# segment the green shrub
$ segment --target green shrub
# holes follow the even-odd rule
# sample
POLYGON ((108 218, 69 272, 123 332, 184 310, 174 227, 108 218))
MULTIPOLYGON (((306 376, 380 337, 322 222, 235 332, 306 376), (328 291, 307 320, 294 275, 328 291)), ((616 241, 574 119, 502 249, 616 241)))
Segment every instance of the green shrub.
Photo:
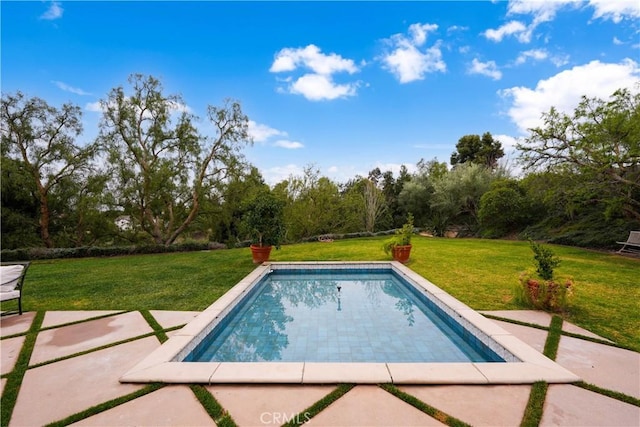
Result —
POLYGON ((556 256, 550 248, 541 245, 529 239, 530 246, 534 254, 534 259, 536 267, 536 276, 529 270, 520 274, 519 282, 514 291, 516 302, 523 305, 552 312, 564 312, 568 309, 569 300, 573 294, 575 285, 571 278, 567 278, 562 281, 558 282, 554 280, 554 270, 560 263, 560 259, 556 256))

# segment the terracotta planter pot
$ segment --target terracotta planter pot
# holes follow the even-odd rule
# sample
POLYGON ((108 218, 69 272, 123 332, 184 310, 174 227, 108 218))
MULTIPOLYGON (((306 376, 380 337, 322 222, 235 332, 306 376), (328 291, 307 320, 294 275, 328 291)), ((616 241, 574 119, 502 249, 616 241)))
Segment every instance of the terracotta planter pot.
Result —
POLYGON ((408 262, 412 245, 400 245, 393 247, 392 252, 393 259, 400 262, 404 264, 408 262))
POLYGON ((273 246, 265 246, 251 245, 250 247, 252 254, 254 264, 261 264, 269 260, 269 257, 273 246))

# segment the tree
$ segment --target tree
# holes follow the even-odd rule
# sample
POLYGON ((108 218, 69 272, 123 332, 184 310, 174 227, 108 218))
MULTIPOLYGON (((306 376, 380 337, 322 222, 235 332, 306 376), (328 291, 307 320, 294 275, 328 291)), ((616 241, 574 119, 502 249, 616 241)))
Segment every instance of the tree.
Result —
POLYGON ((434 189, 431 204, 435 233, 442 236, 450 224, 465 225, 473 231, 478 226, 478 211, 482 195, 489 190, 491 182, 497 177, 489 168, 473 163, 464 163, 433 182, 434 189))
POLYGON ((608 216, 618 210, 629 218, 640 220, 640 91, 633 92, 628 89, 620 89, 613 94, 610 101, 584 97, 571 116, 552 108, 542 116, 544 126, 530 129, 531 135, 517 148, 522 152, 520 159, 526 170, 565 168, 588 177, 590 193, 598 195, 599 201, 607 206, 608 216))
POLYGON ((380 216, 387 208, 386 201, 383 192, 379 189, 374 181, 370 179, 366 179, 364 182, 363 193, 364 210, 365 220, 365 231, 372 232, 374 231, 376 222, 380 216))
POLYGON ((0 109, 2 128, 2 155, 21 161, 34 182, 39 206, 39 225, 42 242, 46 247, 54 247, 54 242, 50 233, 51 214, 50 209, 50 193, 67 179, 73 179, 87 170, 96 152, 94 143, 81 147, 75 144, 76 138, 82 133, 81 112, 79 107, 71 104, 65 104, 59 109, 49 105, 38 97, 28 98, 20 92, 3 96, 0 109))
POLYGON ((103 111, 99 139, 108 150, 110 162, 113 166, 115 190, 118 194, 119 204, 125 215, 129 215, 137 226, 157 244, 171 244, 196 219, 203 195, 211 190, 228 175, 229 171, 239 167, 241 160, 240 147, 252 142, 248 134, 248 118, 243 114, 239 103, 226 100, 222 107, 209 106, 207 113, 215 133, 209 137, 202 137, 193 125, 194 118, 179 95, 164 95, 160 81, 151 76, 135 74, 128 79, 134 93, 127 95, 122 87, 114 88, 101 104, 103 111))
POLYGON ((1 229, 1 248, 6 249, 15 249, 42 245, 42 241, 39 235, 38 228, 39 208, 36 194, 37 190, 33 179, 29 172, 25 170, 23 162, 2 156, 0 189, 1 203, 1 219, 0 223, 1 229))
POLYGON ((511 232, 518 231, 525 227, 533 216, 531 210, 531 206, 526 196, 525 190, 519 185, 518 181, 512 180, 497 180, 492 182, 489 191, 483 194, 480 200, 480 207, 478 213, 479 222, 483 230, 483 234, 487 237, 501 237, 511 232))
POLYGON ((460 138, 456 146, 456 151, 451 156, 450 161, 452 165, 460 164, 470 162, 486 166, 494 170, 497 167, 499 159, 504 156, 504 152, 501 143, 493 139, 492 133, 486 132, 481 137, 478 135, 466 135, 460 138))
POLYGON ((434 182, 441 179, 448 173, 447 164, 434 159, 427 161, 421 159, 417 164, 417 170, 403 186, 398 198, 399 204, 405 212, 410 212, 415 215, 416 224, 433 229, 439 229, 436 223, 431 207, 434 190, 434 182))

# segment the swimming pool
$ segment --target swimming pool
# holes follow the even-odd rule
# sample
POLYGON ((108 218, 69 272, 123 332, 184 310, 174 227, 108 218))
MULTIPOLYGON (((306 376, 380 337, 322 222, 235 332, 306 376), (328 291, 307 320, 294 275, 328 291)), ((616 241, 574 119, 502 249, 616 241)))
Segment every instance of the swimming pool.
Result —
POLYGON ((305 262, 262 264, 160 347, 122 376, 121 382, 216 383, 324 383, 353 382, 357 383, 476 384, 532 383, 536 381, 555 383, 580 381, 578 377, 538 352, 402 264, 395 262, 351 262, 347 263, 305 262), (268 315, 249 322, 254 314, 268 315), (261 347, 256 344, 262 341, 268 343, 261 347))
POLYGON ((481 340, 473 338, 463 327, 391 269, 360 269, 350 268, 313 270, 279 269, 271 270, 215 329, 185 358, 184 362, 246 362, 269 361, 298 362, 436 362, 505 362, 481 340))

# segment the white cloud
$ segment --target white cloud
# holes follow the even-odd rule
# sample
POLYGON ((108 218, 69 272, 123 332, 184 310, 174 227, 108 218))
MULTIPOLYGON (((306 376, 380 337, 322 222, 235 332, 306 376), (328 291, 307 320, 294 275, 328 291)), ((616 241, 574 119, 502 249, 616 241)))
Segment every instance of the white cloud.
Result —
POLYGON ((85 110, 92 112, 96 112, 101 113, 105 110, 103 109, 100 101, 96 101, 96 102, 87 103, 85 106, 85 110))
POLYGON ((304 168, 300 166, 293 164, 289 164, 284 166, 277 166, 269 168, 261 169, 262 175, 266 183, 272 186, 282 181, 287 179, 292 176, 299 176, 304 174, 304 168))
POLYGON ((622 45, 625 43, 623 42, 616 37, 614 36, 613 40, 613 44, 616 45, 622 45))
POLYGON ((298 67, 311 69, 314 73, 318 74, 329 75, 338 72, 347 72, 351 74, 355 73, 359 70, 352 59, 345 59, 335 53, 325 54, 315 45, 311 44, 303 48, 285 48, 278 52, 269 71, 276 73, 296 70, 298 67))
POLYGON ((442 59, 442 55, 439 41, 429 48, 421 48, 426 42, 428 33, 436 31, 438 26, 434 24, 412 24, 408 30, 410 37, 400 34, 396 34, 384 41, 392 48, 380 58, 383 63, 384 68, 391 72, 398 79, 400 83, 408 83, 416 80, 420 80, 424 79, 427 73, 446 71, 446 65, 442 59))
POLYGON ((436 31, 438 29, 438 25, 434 24, 421 24, 417 23, 409 26, 409 33, 412 37, 412 43, 416 46, 422 46, 426 41, 428 33, 436 31))
POLYGON ((248 133, 254 141, 259 143, 267 141, 270 138, 274 136, 287 136, 287 133, 270 127, 267 125, 256 123, 255 121, 249 120, 248 125, 248 133))
POLYGON ((56 1, 52 1, 48 8, 40 17, 40 19, 47 20, 55 20, 61 18, 63 14, 63 9, 60 5, 60 3, 56 1))
POLYGON ((305 74, 299 78, 289 86, 289 92, 302 95, 309 100, 313 101, 330 100, 352 96, 356 94, 358 83, 336 84, 330 76, 318 74, 305 74))
POLYGON ((595 9, 593 18, 598 19, 611 20, 615 23, 619 23, 624 19, 628 19, 632 20, 640 18, 640 3, 636 0, 590 0, 588 4, 595 9))
POLYGON ((475 58, 474 58, 468 71, 469 74, 478 74, 490 77, 494 80, 500 80, 502 77, 502 72, 498 70, 496 63, 493 61, 482 62, 475 58))
POLYGON ((550 0, 542 1, 520 0, 510 0, 508 6, 508 15, 517 14, 525 14, 533 16, 533 23, 536 27, 539 23, 551 21, 555 18, 558 11, 563 8, 568 6, 573 7, 579 7, 583 4, 583 0, 550 0))
POLYGON ((522 138, 520 137, 515 137, 508 135, 502 134, 492 135, 494 139, 500 142, 505 152, 515 150, 516 144, 520 142, 522 138))
POLYGON ((469 30, 469 27, 463 26, 454 25, 447 28, 447 33, 449 34, 460 31, 460 32, 469 30))
POLYGON ((289 149, 297 149, 302 148, 305 146, 301 143, 296 141, 283 140, 279 140, 274 143, 274 146, 289 149))
POLYGON ((510 101, 511 106, 506 113, 523 133, 527 133, 527 129, 542 126, 541 114, 549 111, 552 106, 561 112, 572 113, 583 95, 607 99, 618 89, 622 88, 631 87, 640 80, 640 64, 630 59, 626 59, 619 63, 603 63, 597 60, 584 65, 563 71, 545 80, 539 81, 535 88, 519 87, 513 87, 499 92, 501 96, 510 101))
POLYGON ((316 46, 312 44, 302 48, 284 48, 277 53, 270 68, 271 73, 293 72, 300 69, 313 71, 311 73, 307 73, 296 79, 290 76, 278 80, 287 84, 286 89, 279 87, 277 91, 304 95, 307 99, 315 101, 335 99, 355 95, 359 85, 357 82, 341 84, 334 83, 333 74, 344 72, 353 74, 359 71, 353 60, 343 58, 335 53, 325 54, 316 46))
POLYGON ((519 21, 514 20, 507 23, 503 25, 497 29, 488 29, 482 34, 488 39, 495 42, 501 42, 504 37, 508 36, 515 35, 523 40, 527 40, 531 34, 523 23, 519 21))
POLYGON ((52 81, 59 89, 76 94, 85 96, 87 95, 91 95, 91 93, 85 91, 79 88, 74 87, 70 86, 63 82, 59 81, 52 81))
POLYGON ((520 65, 525 63, 529 59, 536 61, 540 61, 548 58, 548 52, 543 49, 534 49, 521 52, 515 62, 516 65, 520 65))

